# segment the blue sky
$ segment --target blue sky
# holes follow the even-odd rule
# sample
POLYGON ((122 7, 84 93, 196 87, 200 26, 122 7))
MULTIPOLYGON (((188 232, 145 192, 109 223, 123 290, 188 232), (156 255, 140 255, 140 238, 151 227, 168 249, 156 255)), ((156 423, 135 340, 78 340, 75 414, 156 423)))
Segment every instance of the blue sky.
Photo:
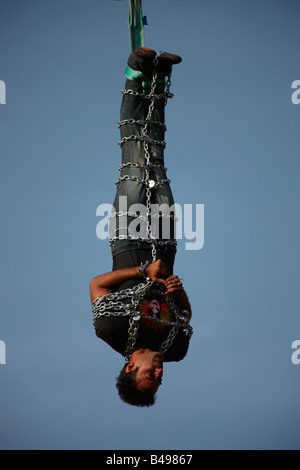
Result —
POLYGON ((183 239, 179 244, 175 271, 182 277, 192 305, 194 333, 186 360, 165 366, 164 379, 155 407, 139 410, 122 403, 117 396, 114 382, 124 360, 94 335, 89 297, 89 279, 112 268, 108 242, 96 237, 97 205, 113 202, 120 158, 118 120, 129 42, 127 23, 128 3, 109 0, 2 0, 0 7, 0 79, 6 83, 6 104, 0 106, 1 173, 1 302, 0 339, 6 343, 7 363, 0 365, 0 449, 299 449, 299 402, 300 366, 291 362, 291 343, 300 338, 299 305, 299 237, 300 233, 299 140, 300 105, 291 103, 292 81, 300 80, 299 57, 299 2, 295 0, 172 0, 143 0, 143 11, 149 23, 145 30, 145 45, 154 49, 178 53, 184 61, 174 68, 171 91, 176 95, 167 106, 166 164, 176 203, 205 205, 205 241, 202 250, 186 251, 183 239))

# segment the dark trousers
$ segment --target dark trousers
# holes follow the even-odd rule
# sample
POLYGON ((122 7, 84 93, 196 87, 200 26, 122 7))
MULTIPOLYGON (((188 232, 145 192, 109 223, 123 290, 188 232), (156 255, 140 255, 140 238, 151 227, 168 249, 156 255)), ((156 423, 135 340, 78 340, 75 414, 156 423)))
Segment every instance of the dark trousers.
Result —
MULTIPOLYGON (((112 239, 125 233, 124 228, 124 214, 126 207, 119 202, 126 201, 119 196, 126 196, 127 210, 128 212, 133 204, 142 204, 146 207, 147 200, 146 185, 142 182, 145 178, 145 169, 138 166, 122 166, 120 173, 120 180, 117 186, 117 191, 114 203, 115 212, 120 214, 112 218, 110 234, 112 238, 111 247, 113 258, 125 251, 132 250, 148 250, 150 258, 151 248, 150 243, 142 240, 136 240, 130 239, 130 232, 127 231, 129 238, 112 239)), ((165 181, 151 190, 151 203, 160 206, 164 204, 171 208, 174 203, 171 187, 167 181, 166 170, 164 166, 164 147, 156 142, 148 145, 151 163, 159 165, 150 166, 149 178, 155 183, 165 181)), ((149 109, 150 101, 131 94, 124 94, 121 105, 120 122, 126 123, 120 126, 121 139, 132 136, 142 137, 143 124, 134 122, 126 122, 126 120, 145 121, 149 109)), ((130 139, 122 144, 122 164, 134 164, 145 166, 146 162, 143 141, 136 139, 130 139)), ((165 259, 171 268, 175 260, 176 247, 172 244, 160 244, 156 246, 157 259, 165 259)), ((169 226, 168 236, 164 237, 166 232, 162 230, 163 218, 155 221, 155 233, 158 234, 157 241, 162 241, 168 239, 174 241, 174 220, 170 217, 167 222, 169 226)), ((165 99, 155 100, 155 104, 152 114, 152 121, 157 121, 164 124, 165 120, 165 99)), ((165 129, 160 126, 149 125, 147 134, 151 140, 163 142, 165 137, 165 129)), ((125 90, 131 90, 142 95, 143 91, 141 83, 126 80, 125 90)), ((126 229, 136 218, 126 213, 126 229)))

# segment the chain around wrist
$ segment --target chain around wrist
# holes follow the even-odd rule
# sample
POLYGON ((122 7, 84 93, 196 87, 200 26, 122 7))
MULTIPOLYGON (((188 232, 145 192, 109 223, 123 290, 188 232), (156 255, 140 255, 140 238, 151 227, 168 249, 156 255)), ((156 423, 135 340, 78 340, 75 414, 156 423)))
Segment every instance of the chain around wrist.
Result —
POLYGON ((151 263, 148 261, 147 260, 144 264, 142 261, 140 268, 139 267, 139 271, 146 280, 146 281, 150 281, 150 279, 147 275, 146 277, 145 271, 148 266, 151 263))

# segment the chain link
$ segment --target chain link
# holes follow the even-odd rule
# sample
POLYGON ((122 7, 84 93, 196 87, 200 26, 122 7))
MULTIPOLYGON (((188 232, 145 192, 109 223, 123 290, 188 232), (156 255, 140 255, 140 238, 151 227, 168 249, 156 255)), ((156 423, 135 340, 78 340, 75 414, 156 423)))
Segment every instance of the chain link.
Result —
MULTIPOLYGON (((142 130, 142 136, 146 137, 148 133, 148 122, 151 121, 153 111, 155 102, 154 97, 156 85, 157 73, 158 58, 160 54, 159 52, 154 59, 153 68, 153 76, 150 93, 149 95, 150 103, 147 116, 145 125, 142 130)), ((144 140, 144 153, 146 164, 145 174, 146 196, 146 203, 147 215, 151 215, 151 190, 149 186, 149 179, 150 174, 149 167, 150 159, 149 144, 147 140, 144 140)), ((152 239, 152 232, 150 220, 148 218, 147 222, 148 238, 152 239)), ((152 255, 152 262, 156 261, 156 248, 154 242, 151 247, 152 255)))
MULTIPOLYGON (((156 100, 163 100, 166 106, 168 98, 172 97, 170 91, 172 67, 170 70, 166 83, 166 93, 156 94, 157 74, 158 59, 162 52, 160 51, 155 56, 153 64, 153 74, 151 86, 149 94, 144 94, 136 92, 132 90, 122 90, 122 94, 130 94, 150 101, 147 115, 144 121, 140 120, 128 119, 119 122, 118 127, 128 124, 137 124, 142 126, 141 136, 134 135, 126 136, 118 143, 121 147, 128 142, 135 140, 143 142, 145 165, 140 165, 132 163, 123 164, 118 168, 121 170, 127 167, 143 168, 144 175, 144 179, 131 175, 124 175, 119 177, 115 184, 117 185, 123 181, 133 181, 145 185, 146 189, 146 218, 142 219, 147 222, 147 230, 148 238, 143 240, 150 243, 151 249, 152 262, 156 261, 156 246, 151 228, 151 191, 164 184, 170 184, 171 180, 164 178, 156 182, 150 181, 150 170, 155 166, 161 168, 166 171, 167 169, 161 165, 152 163, 150 153, 149 146, 154 144, 166 147, 165 141, 154 140, 149 137, 150 126, 161 127, 166 130, 166 124, 151 120, 156 100)), ((110 242, 120 239, 125 239, 125 236, 116 237, 110 238, 110 242)), ((170 240, 161 243, 168 244, 170 240)))
MULTIPOLYGON (((124 120, 119 122, 118 124, 118 128, 119 128, 124 125, 130 124, 134 124, 144 126, 146 123, 146 121, 130 119, 124 119, 124 120)), ((161 128, 166 132, 167 131, 167 127, 165 124, 158 121, 155 121, 151 120, 150 122, 149 120, 149 125, 156 127, 161 128)))
MULTIPOLYGON (((127 216, 131 217, 138 218, 141 220, 146 221, 147 217, 141 215, 136 213, 137 212, 133 212, 127 211, 129 212, 122 211, 118 211, 108 216, 108 219, 111 219, 117 217, 127 216)), ((173 215, 169 214, 163 214, 151 213, 150 216, 151 219, 155 218, 158 219, 164 218, 167 219, 171 219, 175 221, 179 220, 173 215)), ((161 242, 162 243, 168 243, 169 241, 170 240, 161 242)))
POLYGON ((165 150, 166 146, 166 143, 167 142, 150 139, 150 137, 146 135, 142 136, 142 137, 134 135, 130 135, 132 136, 126 136, 119 142, 119 146, 122 147, 126 142, 134 140, 145 141, 152 144, 161 145, 165 150))
MULTIPOLYGON (((130 167, 137 168, 144 170, 146 167, 147 166, 136 163, 128 162, 120 165, 119 168, 120 171, 124 168, 130 167)), ((159 168, 166 172, 167 170, 167 168, 160 164, 156 163, 151 163, 150 162, 149 167, 154 168, 159 168)))
POLYGON ((180 329, 191 338, 193 330, 187 317, 180 314, 180 310, 172 299, 164 294, 159 288, 155 287, 154 283, 151 280, 146 283, 141 283, 134 287, 117 292, 108 294, 100 298, 95 299, 92 304, 93 318, 94 326, 98 318, 105 317, 129 317, 129 321, 128 338, 124 355, 125 359, 128 361, 134 349, 138 335, 140 318, 144 318, 149 319, 154 322, 163 324, 172 327, 166 339, 161 345, 160 352, 165 353, 171 346, 175 337, 180 329), (147 315, 139 310, 139 305, 144 296, 151 290, 151 294, 158 294, 164 297, 166 302, 169 306, 171 311, 174 315, 175 321, 163 320, 154 316, 147 315))
MULTIPOLYGON (((146 195, 148 196, 147 190, 148 191, 150 191, 150 187, 148 187, 149 182, 149 178, 145 179, 141 179, 134 176, 126 175, 123 176, 118 178, 118 180, 114 183, 117 185, 122 181, 126 181, 130 180, 133 181, 146 185, 147 189, 146 190, 146 195)), ((158 187, 159 186, 167 183, 170 184, 171 180, 167 179, 163 179, 151 185, 151 188, 152 190, 158 187)), ((150 198, 151 196, 151 191, 150 193, 150 198)), ((150 206, 151 208, 151 203, 150 206)))
MULTIPOLYGON (((166 101, 168 98, 172 98, 174 96, 170 93, 167 93, 167 92, 160 94, 154 94, 152 98, 151 95, 148 95, 143 93, 139 93, 135 91, 126 89, 128 90, 122 90, 121 93, 123 94, 127 94, 139 97, 143 99, 148 100, 152 99, 153 101, 157 101, 163 99, 166 101)), ((167 86, 170 87, 170 84, 169 86, 167 82, 167 86)))

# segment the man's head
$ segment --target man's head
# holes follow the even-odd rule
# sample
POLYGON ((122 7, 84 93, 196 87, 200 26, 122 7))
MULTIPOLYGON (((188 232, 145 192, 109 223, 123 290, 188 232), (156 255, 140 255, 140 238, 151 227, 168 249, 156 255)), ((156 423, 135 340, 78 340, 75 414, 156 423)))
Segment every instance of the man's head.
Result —
POLYGON ((116 385, 121 399, 127 403, 138 406, 152 406, 155 402, 155 395, 162 381, 163 371, 163 355, 159 352, 148 349, 140 348, 133 353, 128 363, 125 364, 117 380, 117 384, 116 385))

